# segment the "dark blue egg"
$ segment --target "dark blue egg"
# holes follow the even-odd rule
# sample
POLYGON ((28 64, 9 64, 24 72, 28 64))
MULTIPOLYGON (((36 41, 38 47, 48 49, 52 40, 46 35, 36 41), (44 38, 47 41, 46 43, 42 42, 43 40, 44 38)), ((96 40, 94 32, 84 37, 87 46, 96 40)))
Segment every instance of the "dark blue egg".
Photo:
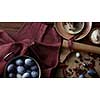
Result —
POLYGON ((25 69, 30 69, 31 66, 29 66, 25 64, 25 66, 24 64, 25 69))
POLYGON ((22 77, 23 78, 30 78, 30 73, 27 72, 23 74, 22 77))
POLYGON ((96 72, 92 69, 88 70, 87 73, 91 76, 96 74, 96 72))
POLYGON ((26 59, 25 60, 25 65, 30 66, 32 66, 34 63, 32 59, 28 58, 26 59))
POLYGON ((32 71, 31 74, 32 78, 34 78, 38 77, 38 72, 34 71, 32 71))
POLYGON ((20 65, 18 66, 23 65, 23 63, 24 63, 22 59, 18 59, 17 61, 16 59, 16 65, 20 65))
POLYGON ((85 75, 81 74, 80 73, 79 78, 84 78, 84 76, 85 75))
POLYGON ((17 72, 20 74, 23 74, 25 70, 26 69, 22 66, 18 66, 17 68, 17 72))
POLYGON ((9 66, 8 64, 7 71, 9 72, 13 72, 15 67, 14 64, 10 64, 9 66))
POLYGON ((15 78, 15 74, 13 73, 9 73, 9 78, 15 78))
POLYGON ((30 68, 32 71, 35 71, 39 68, 35 65, 30 68))
POLYGON ((26 72, 31 73, 31 70, 26 70, 26 72))

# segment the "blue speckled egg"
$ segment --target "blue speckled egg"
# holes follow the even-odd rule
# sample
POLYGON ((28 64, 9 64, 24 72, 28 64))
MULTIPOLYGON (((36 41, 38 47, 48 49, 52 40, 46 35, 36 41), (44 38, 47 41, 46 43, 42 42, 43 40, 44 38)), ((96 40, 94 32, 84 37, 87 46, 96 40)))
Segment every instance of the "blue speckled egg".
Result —
POLYGON ((39 68, 35 65, 30 68, 32 71, 35 71, 39 68))
POLYGON ((9 72, 13 72, 15 67, 14 64, 10 64, 9 66, 8 64, 7 71, 9 72))
POLYGON ((9 78, 15 78, 15 74, 13 73, 9 73, 9 78))
POLYGON ((17 68, 17 72, 20 74, 23 74, 25 70, 26 69, 22 66, 18 66, 17 68))
POLYGON ((24 64, 25 69, 30 69, 31 66, 29 66, 25 64, 25 66, 24 64))
POLYGON ((26 70, 26 72, 31 73, 31 70, 26 70))
POLYGON ((25 60, 25 65, 30 66, 32 66, 34 63, 32 59, 28 58, 26 59, 25 60))
POLYGON ((92 69, 88 70, 87 73, 91 76, 96 74, 96 72, 92 69))
POLYGON ((23 78, 30 78, 30 73, 27 72, 23 74, 22 77, 23 78))
POLYGON ((38 72, 34 71, 32 71, 31 74, 32 78, 34 78, 38 77, 38 72))
POLYGON ((16 77, 18 78, 22 78, 22 75, 21 74, 17 74, 16 77))
POLYGON ((79 78, 84 78, 84 76, 85 75, 81 74, 80 73, 79 78))
POLYGON ((24 63, 22 59, 18 59, 17 61, 16 59, 16 65, 20 65, 18 66, 23 65, 23 63, 24 63))

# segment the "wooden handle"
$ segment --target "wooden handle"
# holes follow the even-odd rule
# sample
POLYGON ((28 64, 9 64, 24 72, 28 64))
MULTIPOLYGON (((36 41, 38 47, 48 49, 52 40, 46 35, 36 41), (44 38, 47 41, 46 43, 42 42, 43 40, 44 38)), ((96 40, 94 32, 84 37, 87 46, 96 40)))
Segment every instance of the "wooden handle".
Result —
MULTIPOLYGON (((100 54, 100 47, 89 45, 81 43, 73 42, 73 49, 80 51, 89 52, 93 53, 100 54)), ((67 40, 63 40, 63 47, 68 48, 68 41, 67 40)))

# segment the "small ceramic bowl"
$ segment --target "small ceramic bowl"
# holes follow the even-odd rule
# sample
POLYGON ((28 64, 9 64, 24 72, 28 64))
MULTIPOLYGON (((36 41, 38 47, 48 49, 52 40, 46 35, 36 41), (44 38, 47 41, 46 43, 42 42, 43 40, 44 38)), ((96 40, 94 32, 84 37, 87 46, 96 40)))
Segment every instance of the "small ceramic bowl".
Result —
POLYGON ((93 44, 100 45, 100 28, 96 28, 92 29, 92 30, 90 34, 90 40, 93 44))
POLYGON ((75 35, 76 34, 80 33, 83 29, 85 24, 83 23, 85 22, 67 22, 63 23, 63 26, 65 30, 67 33, 75 35))
MULTIPOLYGON (((13 58, 9 61, 8 62, 5 67, 4 72, 4 77, 6 78, 10 78, 8 77, 8 73, 7 69, 10 64, 14 64, 16 67, 17 69, 17 66, 15 62, 17 59, 22 59, 24 62, 24 60, 30 58, 28 59, 32 59, 32 60, 37 67, 38 69, 37 68, 38 73, 38 77, 36 78, 40 78, 41 76, 41 72, 39 64, 34 58, 27 56, 18 56, 13 58)), ((17 71, 15 69, 14 74, 17 74, 17 71)), ((13 77, 16 78, 18 77, 13 77)), ((31 78, 30 76, 29 78, 31 78)))
POLYGON ((76 37, 75 40, 79 40, 85 38, 83 37, 87 36, 90 31, 92 27, 92 22, 84 22, 84 24, 82 24, 82 26, 80 30, 78 31, 79 33, 74 34, 70 34, 66 31, 65 31, 64 27, 64 23, 67 23, 65 22, 56 22, 54 25, 55 28, 59 35, 65 39, 69 40, 70 39, 74 37, 76 35, 78 35, 77 39, 76 37), (83 26, 84 26, 84 27, 83 28, 83 26), (82 32, 79 32, 80 31, 82 32))

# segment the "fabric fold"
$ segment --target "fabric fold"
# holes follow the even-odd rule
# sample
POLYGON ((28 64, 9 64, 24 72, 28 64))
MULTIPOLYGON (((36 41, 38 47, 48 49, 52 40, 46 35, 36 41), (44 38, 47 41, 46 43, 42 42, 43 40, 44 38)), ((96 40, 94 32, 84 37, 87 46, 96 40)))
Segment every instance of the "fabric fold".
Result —
POLYGON ((53 25, 49 24, 42 23, 38 22, 27 22, 29 23, 24 23, 24 24, 18 32, 9 35, 9 33, 4 32, 0 32, 0 74, 2 74, 4 70, 4 68, 7 62, 5 61, 4 60, 4 56, 9 53, 13 51, 16 53, 10 58, 13 58, 13 56, 23 55, 35 57, 38 62, 39 62, 42 74, 41 77, 50 77, 51 75, 52 69, 56 67, 58 63, 59 49, 61 45, 61 38, 57 33, 54 28, 53 25))

